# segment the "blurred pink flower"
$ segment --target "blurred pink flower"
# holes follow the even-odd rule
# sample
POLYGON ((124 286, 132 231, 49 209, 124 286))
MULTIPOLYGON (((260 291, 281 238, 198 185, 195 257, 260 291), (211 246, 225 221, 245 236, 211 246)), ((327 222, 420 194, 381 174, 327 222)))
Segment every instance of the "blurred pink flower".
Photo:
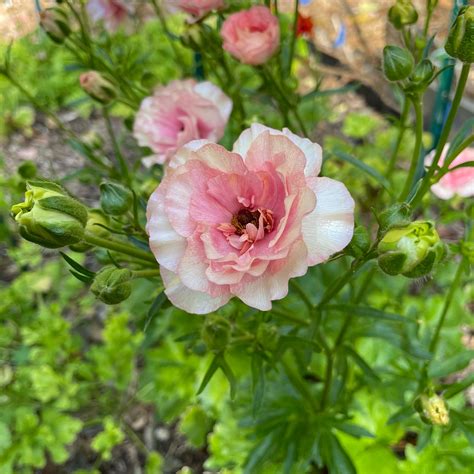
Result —
MULTIPOLYGON (((438 198, 446 200, 456 195, 463 197, 467 197, 474 196, 474 167, 463 167, 452 171, 451 171, 441 178, 439 182, 430 187, 432 191, 438 198)), ((466 148, 462 153, 455 158, 449 167, 450 169, 463 163, 470 162, 474 162, 474 148, 466 148)), ((448 143, 444 148, 439 162, 439 166, 443 166, 449 147, 448 143)), ((435 154, 434 150, 425 157, 425 166, 431 164, 435 154)))
POLYGON ((183 11, 194 16, 198 18, 203 16, 213 10, 217 10, 225 7, 224 0, 166 0, 167 6, 173 8, 183 11))
POLYGON ((270 310, 272 301, 287 296, 289 278, 305 275, 308 267, 322 262, 345 247, 353 236, 354 202, 343 183, 324 177, 318 177, 322 160, 322 151, 320 146, 291 133, 288 129, 277 131, 257 123, 242 133, 231 152, 216 144, 203 140, 190 142, 176 153, 170 161, 164 179, 151 196, 147 208, 147 229, 151 249, 159 263, 166 294, 174 305, 191 313, 204 314, 214 311, 236 296, 250 306, 263 310, 270 310))
POLYGON ((275 52, 279 48, 280 34, 279 23, 277 17, 273 15, 267 7, 263 6, 255 6, 247 10, 235 13, 229 16, 225 21, 221 30, 221 35, 223 39, 223 48, 238 59, 243 63, 253 65, 259 65, 265 63, 275 52))
POLYGON ((212 141, 219 141, 224 134, 225 128, 232 110, 232 101, 216 86, 210 82, 202 82, 198 83, 192 79, 186 80, 176 80, 165 86, 157 88, 152 96, 144 99, 136 116, 134 126, 134 135, 140 146, 148 147, 154 152, 153 156, 144 159, 144 163, 148 166, 157 163, 163 164, 181 147, 192 140, 205 139, 212 141))
POLYGON ((94 22, 103 21, 107 30, 112 32, 117 30, 119 26, 127 20, 130 12, 129 6, 122 0, 89 0, 87 7, 88 14, 94 22))

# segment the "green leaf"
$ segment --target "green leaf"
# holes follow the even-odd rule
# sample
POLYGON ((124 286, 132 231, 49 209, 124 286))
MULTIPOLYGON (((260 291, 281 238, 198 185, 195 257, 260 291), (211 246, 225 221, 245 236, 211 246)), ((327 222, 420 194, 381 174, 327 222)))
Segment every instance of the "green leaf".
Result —
POLYGON ((339 150, 336 150, 331 152, 338 158, 358 168, 363 171, 378 182, 378 183, 384 187, 389 194, 393 196, 390 183, 380 172, 349 154, 339 150))
POLYGON ((473 133, 474 129, 474 118, 469 118, 471 119, 466 120, 451 142, 448 151, 446 158, 443 165, 444 166, 448 167, 451 162, 456 158, 458 148, 461 144, 469 135, 473 133))
POLYGON ((428 373, 429 377, 436 378, 442 377, 461 370, 468 365, 474 356, 474 350, 462 352, 454 356, 444 360, 433 360, 430 364, 428 369, 428 373))
POLYGON ((236 381, 235 377, 231 368, 228 364, 223 355, 221 355, 220 360, 220 367, 227 379, 229 383, 230 387, 230 396, 231 400, 235 400, 236 388, 236 381))
POLYGON ((320 440, 323 459, 328 466, 330 474, 357 474, 354 466, 349 456, 343 448, 336 436, 329 432, 327 432, 322 435, 320 440))
POLYGON ((359 354, 354 350, 350 347, 344 345, 344 349, 362 371, 369 380, 374 383, 380 382, 380 378, 375 372, 359 354))
POLYGON ((5 423, 0 421, 0 454, 2 453, 11 446, 12 442, 11 434, 9 429, 7 425, 5 423))
POLYGON ((333 425, 336 429, 352 436, 356 438, 366 437, 371 438, 376 437, 370 432, 364 428, 353 424, 341 422, 338 422, 333 425))
POLYGON ((461 392, 465 390, 474 384, 474 373, 471 373, 464 379, 456 383, 450 385, 443 393, 443 398, 447 399, 451 398, 461 392))
POLYGON ((391 425, 399 422, 412 416, 415 412, 414 408, 410 405, 406 406, 405 406, 400 409, 389 418, 387 422, 387 425, 391 425))
POLYGON ((327 305, 325 309, 330 310, 339 311, 347 314, 351 314, 357 316, 373 318, 381 320, 385 320, 406 323, 414 324, 415 322, 405 317, 400 315, 379 310, 375 308, 367 307, 363 307, 355 305, 345 304, 338 304, 334 305, 327 305))
POLYGON ((253 412, 254 418, 260 410, 263 400, 265 389, 265 376, 264 371, 263 360, 257 353, 253 353, 251 361, 252 378, 253 398, 253 412))
POLYGON ((163 305, 167 300, 166 293, 165 295, 164 290, 162 290, 156 297, 153 302, 149 310, 147 315, 147 319, 144 327, 143 332, 147 332, 146 331, 152 319, 156 316, 157 316, 160 310, 163 305))
POLYGON ((95 272, 91 271, 84 267, 69 256, 66 254, 62 252, 60 252, 61 255, 66 262, 78 273, 85 276, 90 278, 94 278, 96 274, 95 272))
POLYGON ((196 394, 197 395, 201 394, 208 384, 217 370, 220 366, 221 356, 221 354, 216 354, 213 359, 210 365, 205 374, 196 394))

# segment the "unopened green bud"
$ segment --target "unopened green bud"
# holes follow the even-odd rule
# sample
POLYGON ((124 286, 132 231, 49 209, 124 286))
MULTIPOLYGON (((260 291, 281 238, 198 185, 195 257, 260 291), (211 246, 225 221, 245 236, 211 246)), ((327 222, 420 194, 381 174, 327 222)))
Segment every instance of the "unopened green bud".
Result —
POLYGON ((416 66, 411 78, 412 84, 417 87, 422 89, 427 87, 431 82, 435 74, 435 67, 429 59, 424 59, 416 66))
POLYGON ((277 348, 279 340, 279 334, 278 330, 275 326, 265 323, 263 323, 258 326, 257 332, 257 336, 256 338, 258 343, 265 349, 269 351, 273 351, 277 348))
POLYGON ((31 179, 35 177, 37 173, 37 168, 34 162, 27 160, 20 164, 17 169, 18 174, 24 179, 31 179))
POLYGON ((386 78, 390 81, 395 82, 408 78, 412 72, 414 67, 414 59, 411 53, 406 49, 393 45, 386 45, 383 51, 383 71, 386 78))
MULTIPOLYGON (((104 238, 109 236, 109 232, 104 226, 109 226, 110 222, 109 218, 104 214, 102 210, 98 209, 92 209, 88 211, 88 217, 86 226, 85 230, 90 234, 94 234, 98 237, 104 238)), ((84 252, 92 248, 92 246, 83 241, 76 244, 70 246, 71 250, 78 252, 84 252)))
POLYGON ((399 30, 403 28, 404 26, 416 23, 418 19, 418 14, 411 0, 397 0, 395 4, 389 9, 388 16, 390 22, 395 28, 399 30))
POLYGON ((465 63, 474 63, 474 6, 467 6, 460 9, 458 15, 449 32, 448 38, 445 47, 446 52, 451 56, 465 63))
POLYGON ((94 99, 103 104, 107 104, 116 98, 117 92, 114 84, 100 73, 96 71, 89 71, 80 75, 80 85, 85 92, 94 99))
POLYGON ((42 28, 53 41, 59 44, 63 43, 69 35, 71 31, 69 25, 70 21, 66 12, 62 7, 52 7, 42 10, 40 13, 40 24, 42 28))
POLYGON ((378 245, 378 250, 379 254, 378 261, 379 265, 384 272, 391 275, 395 275, 402 274, 407 277, 412 278, 418 278, 430 272, 435 264, 439 262, 445 255, 445 246, 441 240, 432 222, 424 221, 416 221, 404 227, 394 228, 388 231, 378 245))
POLYGON ((69 195, 60 185, 52 182, 35 180, 26 182, 27 190, 25 194, 25 202, 12 206, 12 213, 19 226, 20 234, 27 240, 48 248, 58 248, 76 243, 82 240, 87 220, 87 208, 69 195))
POLYGON ((377 215, 378 225, 379 223, 378 237, 380 238, 385 232, 394 227, 400 227, 409 224, 410 220, 411 212, 410 206, 405 203, 396 203, 388 208, 377 215))
POLYGON ((369 250, 370 244, 370 236, 368 230, 363 226, 355 226, 353 237, 346 251, 351 255, 357 258, 362 256, 369 250))
POLYGON ((127 212, 131 207, 133 203, 133 194, 129 189, 118 183, 110 182, 103 182, 100 186, 100 203, 102 208, 107 215, 121 215, 127 212))
POLYGON ((131 293, 131 284, 132 272, 128 269, 122 269, 114 267, 105 267, 96 275, 91 286, 92 293, 100 300, 106 304, 111 305, 117 304, 127 299, 131 293))
POLYGON ((227 319, 219 316, 208 316, 203 326, 201 335, 205 343, 210 350, 217 352, 222 351, 229 344, 231 327, 227 319))
POLYGON ((433 395, 422 395, 415 401, 415 408, 419 413, 421 418, 424 423, 441 426, 445 426, 449 424, 449 412, 444 399, 434 393, 433 395))

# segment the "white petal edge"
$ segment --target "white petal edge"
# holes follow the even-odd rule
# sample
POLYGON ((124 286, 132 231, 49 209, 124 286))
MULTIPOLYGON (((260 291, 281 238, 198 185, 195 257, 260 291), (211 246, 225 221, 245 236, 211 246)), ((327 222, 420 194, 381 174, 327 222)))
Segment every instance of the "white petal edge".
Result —
POLYGON ((229 118, 232 111, 233 105, 232 100, 218 87, 212 83, 208 81, 204 81, 199 83, 195 85, 194 90, 198 94, 214 103, 218 109, 222 118, 227 122, 229 118))
POLYGON ((231 299, 231 294, 213 298, 208 294, 201 292, 192 290, 183 285, 177 274, 161 267, 160 271, 165 288, 165 293, 173 305, 189 313, 196 314, 207 314, 216 310, 227 303, 231 299))
POLYGON ((343 183, 329 178, 308 178, 308 184, 316 195, 316 205, 314 210, 303 218, 302 227, 303 239, 308 249, 308 262, 310 266, 323 262, 335 253, 345 248, 352 239, 354 227, 354 200, 343 183))
POLYGON ((239 154, 245 159, 248 151, 253 141, 263 132, 267 131, 272 135, 282 135, 286 137, 296 145, 303 153, 306 159, 305 172, 306 177, 317 176, 321 170, 322 160, 322 149, 319 144, 311 142, 309 139, 300 137, 292 132, 286 127, 281 131, 267 127, 258 123, 253 123, 251 127, 243 131, 235 143, 232 151, 239 154))

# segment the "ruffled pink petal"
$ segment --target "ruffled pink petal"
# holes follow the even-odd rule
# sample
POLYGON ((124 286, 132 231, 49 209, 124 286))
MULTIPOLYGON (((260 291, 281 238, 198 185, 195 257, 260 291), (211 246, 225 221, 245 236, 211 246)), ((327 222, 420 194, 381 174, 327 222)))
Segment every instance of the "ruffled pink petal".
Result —
POLYGON ((228 96, 224 94, 222 90, 209 81, 205 81, 197 84, 194 88, 195 92, 197 93, 207 100, 213 102, 219 111, 222 118, 226 123, 229 118, 232 111, 233 106, 232 101, 228 96))
POLYGON ((159 186, 151 196, 148 202, 147 209, 147 223, 146 230, 149 236, 149 245, 156 259, 161 266, 170 270, 176 271, 186 248, 186 239, 177 234, 167 218, 164 208, 164 199, 165 187, 159 186))
POLYGON ((261 133, 267 131, 272 135, 283 135, 292 141, 305 154, 306 162, 304 172, 307 177, 319 175, 322 163, 322 147, 316 143, 311 142, 309 139, 300 137, 286 128, 281 131, 270 128, 260 124, 252 124, 250 128, 243 131, 235 143, 233 149, 234 152, 239 154, 245 158, 252 143, 261 133))
POLYGON ((197 314, 207 314, 212 312, 225 305, 230 299, 232 295, 228 294, 223 294, 219 296, 213 297, 206 293, 193 290, 183 285, 178 275, 162 267, 160 271, 165 288, 165 293, 173 305, 190 313, 197 314))
POLYGON ((271 262, 266 272, 261 276, 257 278, 246 276, 241 283, 230 287, 232 293, 248 305, 262 311, 267 311, 271 309, 272 305, 272 300, 277 300, 285 297, 288 293, 288 287, 289 279, 295 277, 304 275, 308 267, 306 246, 302 240, 298 240, 292 247, 287 259, 271 262))
POLYGON ((345 248, 352 239, 354 226, 354 201, 347 189, 342 183, 328 178, 308 178, 308 184, 316 196, 316 207, 312 212, 304 217, 302 227, 303 239, 308 249, 308 264, 313 265, 325 261, 333 254, 345 248))

